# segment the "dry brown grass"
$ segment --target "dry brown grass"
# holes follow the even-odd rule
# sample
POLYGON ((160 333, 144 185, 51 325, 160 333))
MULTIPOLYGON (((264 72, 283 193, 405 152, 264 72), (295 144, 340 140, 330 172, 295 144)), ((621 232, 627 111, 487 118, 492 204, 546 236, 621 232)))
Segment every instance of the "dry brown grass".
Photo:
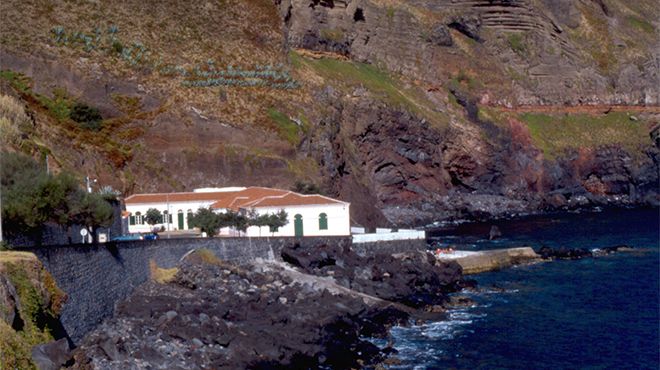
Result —
POLYGON ((34 263, 38 263, 37 257, 32 253, 27 252, 7 251, 2 251, 0 254, 0 272, 4 271, 7 264, 14 264, 27 262, 34 263))
POLYGON ((28 128, 31 122, 25 111, 24 107, 18 100, 11 96, 0 94, 0 142, 5 146, 9 146, 19 148, 23 146, 23 139, 22 135, 28 128))
POLYGON ((150 275, 151 279, 161 284, 165 284, 171 282, 174 278, 179 269, 175 267, 170 269, 162 268, 158 267, 156 263, 152 260, 150 260, 149 265, 150 271, 150 275))

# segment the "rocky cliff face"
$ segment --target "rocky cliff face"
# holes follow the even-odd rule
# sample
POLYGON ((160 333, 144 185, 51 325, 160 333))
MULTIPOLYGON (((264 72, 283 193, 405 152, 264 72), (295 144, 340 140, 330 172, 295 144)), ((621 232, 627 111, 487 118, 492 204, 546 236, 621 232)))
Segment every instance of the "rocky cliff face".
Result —
POLYGON ((0 31, 0 92, 23 104, 29 124, 8 121, 14 134, 4 137, 8 147, 37 155, 49 154, 51 167, 88 174, 125 192, 187 190, 201 186, 262 185, 289 188, 297 181, 320 185, 324 192, 351 202, 354 222, 368 226, 391 224, 414 225, 447 218, 486 217, 551 209, 613 204, 658 203, 658 56, 654 2, 531 0, 504 1, 286 0, 245 2, 234 0, 220 4, 192 5, 134 1, 78 4, 74 7, 47 7, 31 2, 4 2, 0 5, 9 22, 0 31), (98 108, 104 118, 96 132, 69 118, 69 110, 79 102, 98 108))
POLYGON ((641 2, 635 5, 613 4, 609 6, 602 1, 514 0, 371 1, 367 0, 332 1, 284 0, 279 2, 289 44, 294 47, 335 52, 348 56, 354 60, 384 65, 389 70, 408 75, 432 85, 444 80, 453 69, 475 69, 485 83, 480 92, 490 103, 507 105, 568 104, 658 104, 658 65, 657 52, 647 47, 657 42, 651 28, 642 26, 634 11, 653 10, 652 4, 641 2))

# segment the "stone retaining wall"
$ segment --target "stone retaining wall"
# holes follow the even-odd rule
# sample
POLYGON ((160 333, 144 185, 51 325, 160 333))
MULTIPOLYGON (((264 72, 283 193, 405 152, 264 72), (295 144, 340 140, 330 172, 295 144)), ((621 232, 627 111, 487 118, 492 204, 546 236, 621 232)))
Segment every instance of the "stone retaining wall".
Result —
POLYGON ((372 242, 353 243, 351 247, 356 253, 362 256, 377 253, 387 253, 391 254, 395 253, 399 253, 416 250, 426 250, 427 245, 425 239, 414 239, 410 240, 387 240, 372 242))
POLYGON ((86 244, 53 246, 22 249, 34 253, 54 277, 59 287, 68 294, 68 299, 62 310, 61 321, 71 340, 76 343, 88 332, 94 328, 105 318, 113 314, 115 303, 128 296, 135 288, 149 279, 149 263, 152 259, 158 266, 167 268, 174 267, 186 253, 194 249, 206 248, 212 251, 221 259, 238 263, 244 263, 257 258, 279 258, 282 247, 299 243, 304 246, 311 246, 321 244, 350 244, 350 237, 296 238, 207 238, 185 239, 163 239, 155 241, 137 241, 115 242, 97 245, 86 244))

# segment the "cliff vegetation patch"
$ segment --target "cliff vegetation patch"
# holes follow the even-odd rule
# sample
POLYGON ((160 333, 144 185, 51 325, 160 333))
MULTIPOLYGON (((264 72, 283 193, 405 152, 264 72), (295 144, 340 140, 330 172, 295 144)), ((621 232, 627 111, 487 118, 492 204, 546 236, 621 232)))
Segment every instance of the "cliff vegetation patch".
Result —
POLYGON ((405 109, 410 112, 424 117, 437 124, 445 124, 448 120, 446 116, 434 108, 434 104, 415 86, 404 86, 403 82, 391 76, 386 72, 371 64, 361 63, 326 57, 316 58, 307 58, 293 51, 290 55, 293 65, 299 68, 307 68, 323 78, 338 83, 332 86, 342 86, 347 89, 364 88, 376 97, 388 104, 405 109))
POLYGON ((0 253, 0 309, 0 357, 2 361, 2 368, 15 369, 34 369, 35 367, 31 359, 31 350, 32 346, 52 341, 57 338, 62 337, 63 332, 59 320, 59 315, 67 296, 56 285, 52 277, 43 267, 34 254, 22 252, 6 251, 0 253))
POLYGON ((549 159, 556 158, 568 149, 575 148, 596 148, 600 146, 614 144, 622 146, 631 153, 640 153, 641 148, 650 143, 650 137, 643 122, 631 119, 631 115, 626 112, 611 112, 607 114, 560 114, 526 113, 520 114, 519 118, 528 125, 534 145, 543 151, 544 155, 549 159))

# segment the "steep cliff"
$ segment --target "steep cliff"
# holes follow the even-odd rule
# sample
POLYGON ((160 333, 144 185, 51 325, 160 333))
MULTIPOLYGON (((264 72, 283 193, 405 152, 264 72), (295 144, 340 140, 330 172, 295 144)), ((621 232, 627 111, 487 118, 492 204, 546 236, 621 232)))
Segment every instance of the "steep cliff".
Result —
POLYGON ((657 5, 653 2, 534 0, 479 1, 322 0, 228 1, 190 4, 148 1, 63 3, 5 1, 0 6, 8 21, 0 30, 0 92, 21 103, 28 119, 10 121, 14 134, 4 139, 13 149, 49 156, 51 166, 86 173, 125 192, 187 190, 195 187, 252 184, 289 188, 297 181, 318 184, 325 193, 351 201, 354 221, 363 225, 418 224, 440 219, 490 216, 587 205, 658 203, 658 106, 657 5), (97 108, 102 119, 95 124, 70 113, 80 105, 97 108))
MULTIPOLYGON (((36 369, 35 363, 43 364, 42 358, 32 347, 61 338, 65 335, 59 322, 59 313, 65 300, 66 296, 56 285, 52 277, 32 253, 20 252, 6 252, 0 252, 0 364, 4 368, 27 369, 36 369)), ((65 350, 69 348, 65 338, 62 342, 65 350)))

